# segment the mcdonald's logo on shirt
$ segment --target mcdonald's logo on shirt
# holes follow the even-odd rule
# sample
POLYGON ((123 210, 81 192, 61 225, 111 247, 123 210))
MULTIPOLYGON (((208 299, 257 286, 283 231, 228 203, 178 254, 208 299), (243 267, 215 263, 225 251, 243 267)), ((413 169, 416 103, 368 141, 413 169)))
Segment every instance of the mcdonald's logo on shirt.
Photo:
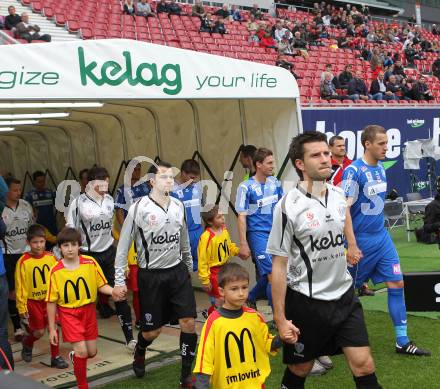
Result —
POLYGON ((244 342, 245 334, 248 334, 249 342, 252 347, 253 362, 256 362, 256 351, 254 343, 252 338, 251 333, 248 328, 243 328, 240 334, 239 338, 234 332, 230 331, 226 334, 224 347, 226 363, 227 369, 232 367, 230 355, 229 340, 230 335, 234 339, 236 344, 238 348, 240 361, 241 363, 245 362, 245 348, 244 342))
POLYGON ((90 291, 86 282, 84 278, 80 277, 76 280, 76 284, 71 280, 67 280, 64 285, 64 301, 67 305, 69 302, 68 286, 71 285, 74 291, 75 296, 76 300, 80 300, 81 299, 80 288, 80 282, 81 280, 84 287, 85 295, 86 300, 91 298, 91 296, 90 291))
POLYGON ((78 308, 96 301, 97 297, 98 289, 108 283, 107 282, 100 267, 92 257, 86 256, 80 256, 80 265, 75 269, 69 269, 65 267, 62 260, 51 269, 48 291, 46 301, 51 302, 56 302, 59 306, 67 308, 78 308))
POLYGON ((46 272, 48 273, 50 272, 50 268, 49 265, 45 264, 41 267, 41 268, 37 266, 34 267, 32 272, 32 276, 33 288, 36 289, 37 287, 37 283, 36 276, 37 272, 39 273, 41 281, 43 285, 46 285, 46 272))

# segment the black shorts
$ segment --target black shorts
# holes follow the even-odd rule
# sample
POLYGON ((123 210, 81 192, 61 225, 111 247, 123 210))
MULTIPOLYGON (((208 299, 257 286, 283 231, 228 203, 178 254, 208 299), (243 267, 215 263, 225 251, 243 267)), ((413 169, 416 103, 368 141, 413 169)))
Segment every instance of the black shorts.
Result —
POLYGON ((369 346, 368 335, 364 319, 362 307, 352 287, 338 300, 328 301, 313 299, 287 288, 285 304, 286 316, 300 331, 298 342, 294 344, 283 344, 283 363, 288 364, 298 364, 310 361, 320 356, 340 354, 343 347, 360 347, 369 346))
POLYGON ((156 330, 171 321, 183 318, 197 317, 195 296, 191 282, 191 278, 185 263, 181 263, 176 266, 168 269, 150 269, 148 270, 139 268, 138 275, 139 298, 141 313, 141 330, 145 332, 156 330))
POLYGON ((15 289, 15 273, 16 265, 18 261, 23 254, 4 254, 4 263, 6 271, 6 275, 8 283, 9 291, 14 291, 15 289))
POLYGON ((115 278, 115 263, 116 249, 112 244, 109 248, 102 252, 83 252, 82 254, 91 256, 95 259, 100 266, 106 278, 109 285, 113 287, 115 278))

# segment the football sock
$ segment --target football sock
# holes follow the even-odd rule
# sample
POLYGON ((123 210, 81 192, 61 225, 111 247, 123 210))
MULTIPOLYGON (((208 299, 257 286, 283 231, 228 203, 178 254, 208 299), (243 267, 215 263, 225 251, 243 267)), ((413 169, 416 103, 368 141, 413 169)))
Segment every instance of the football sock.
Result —
POLYGON ((20 325, 20 320, 18 312, 16 305, 16 301, 11 299, 8 299, 8 310, 10 318, 13 324, 14 330, 14 331, 22 327, 20 325))
POLYGON ((407 334, 407 319, 405 302, 404 297, 404 288, 388 288, 388 305, 389 313, 392 319, 395 331, 397 345, 402 346, 406 345, 409 341, 407 334))
POLYGON ((140 319, 140 307, 139 296, 139 292, 135 291, 133 293, 133 307, 135 314, 136 321, 139 321, 140 319))
POLYGON ((87 376, 87 359, 89 358, 83 358, 79 357, 75 354, 73 358, 74 360, 74 373, 77 381, 77 385, 78 389, 88 389, 87 376))
POLYGON ((142 332, 143 331, 139 331, 138 336, 138 341, 136 349, 138 351, 145 354, 145 352, 148 346, 152 345, 152 341, 147 340, 143 337, 142 332))
POLYGON ((373 373, 368 375, 364 376, 357 377, 353 376, 356 386, 357 389, 382 389, 382 386, 379 384, 376 376, 375 373, 373 373))
POLYGON ((272 286, 270 282, 268 282, 266 289, 266 295, 268 299, 268 303, 273 310, 272 299, 272 286))
POLYGON ((291 371, 287 366, 285 370, 282 381, 281 388, 282 389, 304 389, 305 387, 305 383, 306 377, 302 377, 298 376, 291 371))
MULTIPOLYGON (((59 343, 56 345, 52 345, 50 342, 50 347, 51 357, 52 359, 58 356, 59 356, 59 343)), ((59 332, 57 328, 58 339, 60 339, 59 334, 59 332)))
POLYGON ((133 339, 132 322, 131 310, 126 299, 121 301, 115 301, 115 305, 117 316, 125 338, 127 344, 133 339))
POLYGON ((33 348, 34 342, 39 339, 35 337, 34 337, 32 333, 23 338, 23 344, 28 347, 31 348, 33 348))
POLYGON ((182 362, 181 373, 181 379, 182 381, 191 375, 192 369, 192 363, 195 357, 196 348, 197 344, 197 333, 190 333, 180 332, 180 346, 182 362))

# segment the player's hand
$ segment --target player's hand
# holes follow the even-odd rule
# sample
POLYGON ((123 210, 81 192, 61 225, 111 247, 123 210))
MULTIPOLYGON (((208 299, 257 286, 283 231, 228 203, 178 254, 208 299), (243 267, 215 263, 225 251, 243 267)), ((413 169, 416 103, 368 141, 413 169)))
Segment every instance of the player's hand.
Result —
POLYGON ((239 257, 243 260, 244 260, 248 259, 251 254, 249 246, 247 243, 243 243, 241 244, 240 245, 240 250, 238 254, 239 257))
POLYGON ((211 283, 207 283, 209 284, 203 284, 202 287, 205 292, 210 292, 212 287, 211 283))
POLYGON ((350 245, 347 247, 347 251, 346 255, 347 261, 350 265, 355 265, 362 259, 363 255, 361 251, 355 243, 354 245, 350 245))
POLYGON ((127 288, 125 284, 124 286, 116 286, 113 288, 112 295, 113 299, 116 301, 124 300, 126 297, 127 292, 127 288))
POLYGON ((58 334, 56 330, 57 329, 51 329, 49 332, 49 336, 50 344, 57 346, 58 344, 58 334))
POLYGON ((292 321, 284 319, 285 320, 278 321, 276 322, 279 334, 283 342, 291 344, 293 344, 297 342, 300 331, 295 325, 293 325, 292 321))

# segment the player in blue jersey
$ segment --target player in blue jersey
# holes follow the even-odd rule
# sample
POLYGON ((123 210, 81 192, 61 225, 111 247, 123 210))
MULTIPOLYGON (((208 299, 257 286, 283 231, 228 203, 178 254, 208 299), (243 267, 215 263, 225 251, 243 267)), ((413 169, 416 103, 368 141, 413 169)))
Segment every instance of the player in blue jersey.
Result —
POLYGON ((404 284, 398 255, 391 238, 384 226, 384 203, 387 190, 386 174, 381 162, 386 156, 388 139, 385 128, 375 125, 368 125, 362 132, 361 141, 365 151, 363 157, 355 161, 345 169, 343 176, 343 187, 349 200, 352 222, 352 226, 346 227, 346 235, 348 247, 347 257, 351 263, 358 262, 350 270, 356 287, 360 287, 362 283, 371 279, 375 284, 385 282, 388 289, 388 308, 395 329, 396 339, 396 353, 420 356, 427 356, 431 353, 418 347, 407 337, 407 318, 404 297, 404 284))
POLYGON ((273 209, 283 194, 281 184, 273 175, 275 164, 272 150, 264 148, 259 148, 255 153, 253 161, 255 169, 255 174, 247 180, 241 183, 238 188, 235 207, 239 214, 237 223, 240 240, 240 251, 239 256, 244 259, 252 255, 256 262, 258 268, 259 278, 256 285, 249 294, 248 301, 249 306, 255 308, 256 300, 261 294, 265 294, 269 300, 269 304, 272 306, 271 274, 272 270, 272 256, 266 252, 267 241, 272 227, 273 209))
POLYGON ((200 237, 203 232, 203 228, 201 222, 202 189, 198 181, 200 177, 200 167, 198 162, 192 159, 186 159, 181 166, 180 177, 176 182, 177 184, 170 195, 180 200, 184 204, 190 244, 193 261, 193 271, 197 272, 198 259, 197 250, 200 237))
POLYGON ((58 231, 55 214, 56 214, 55 206, 54 206, 56 193, 46 187, 46 177, 44 172, 40 171, 35 171, 32 176, 34 188, 27 193, 24 199, 29 202, 34 209, 37 218, 36 223, 40 224, 47 228, 51 234, 56 235, 58 231))

